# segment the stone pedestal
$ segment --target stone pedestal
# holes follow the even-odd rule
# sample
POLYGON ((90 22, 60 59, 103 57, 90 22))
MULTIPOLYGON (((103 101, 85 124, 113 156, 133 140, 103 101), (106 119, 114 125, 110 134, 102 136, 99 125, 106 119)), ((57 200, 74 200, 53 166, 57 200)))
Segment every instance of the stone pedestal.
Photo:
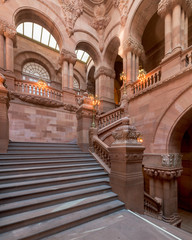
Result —
POLYGON ((138 144, 137 138, 139 137, 140 133, 136 131, 135 127, 130 125, 130 120, 126 116, 123 120, 122 126, 118 127, 113 133, 115 140, 110 149, 111 169, 110 179, 110 183, 114 192, 118 194, 120 200, 124 202, 127 209, 140 213, 144 213, 144 181, 143 177, 142 166, 143 152, 145 148, 139 143, 138 144))
POLYGON ((84 152, 88 152, 89 146, 89 130, 91 126, 93 117, 93 107, 91 104, 91 100, 84 94, 83 100, 82 98, 80 101, 80 106, 76 113, 77 115, 77 142, 79 146, 84 152))
POLYGON ((8 96, 8 90, 4 87, 3 83, 5 82, 5 78, 1 73, 0 76, 0 153, 6 153, 8 148, 9 138, 9 129, 8 112, 9 99, 8 96))

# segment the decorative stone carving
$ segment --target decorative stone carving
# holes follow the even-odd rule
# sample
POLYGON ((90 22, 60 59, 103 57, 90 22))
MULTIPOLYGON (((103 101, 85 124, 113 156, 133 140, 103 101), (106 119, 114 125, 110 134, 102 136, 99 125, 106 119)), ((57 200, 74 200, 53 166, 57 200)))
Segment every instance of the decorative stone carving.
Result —
POLYGON ((160 16, 163 17, 169 12, 173 9, 174 6, 178 4, 181 5, 188 15, 190 15, 192 12, 192 0, 161 0, 158 5, 158 11, 157 11, 160 16))
POLYGON ((134 53, 138 56, 142 56, 140 55, 144 54, 144 49, 141 43, 137 42, 135 39, 130 36, 129 36, 127 40, 124 41, 123 46, 124 52, 130 51, 134 53))
POLYGON ((144 172, 149 176, 154 177, 158 177, 165 180, 169 180, 175 178, 180 177, 183 170, 182 168, 172 169, 165 169, 161 168, 163 169, 158 168, 158 169, 144 167, 144 172))
POLYGON ((115 71, 112 69, 110 69, 106 67, 103 66, 99 68, 96 72, 94 76, 95 80, 96 79, 101 75, 109 76, 109 77, 114 79, 115 77, 115 71))
POLYGON ((59 64, 62 65, 63 61, 66 61, 73 64, 73 66, 76 62, 77 58, 76 59, 76 54, 70 52, 64 49, 62 49, 60 55, 59 64))
POLYGON ((16 35, 16 27, 13 25, 6 22, 5 20, 1 19, 0 20, 0 34, 3 34, 8 37, 12 39, 14 39, 16 35))
POLYGON ((98 33, 99 39, 99 48, 102 53, 104 46, 104 33, 105 29, 110 21, 111 18, 109 16, 105 16, 106 9, 104 4, 100 4, 102 5, 96 5, 94 8, 94 16, 95 16, 91 25, 98 33))
POLYGON ((64 15, 64 20, 66 28, 67 34, 68 32, 69 37, 73 34, 74 28, 75 23, 77 19, 83 12, 83 0, 59 0, 60 3, 62 7, 64 15))
POLYGON ((121 15, 121 25, 124 26, 125 26, 127 20, 129 9, 128 7, 129 1, 121 0, 113 0, 113 3, 114 7, 118 7, 119 10, 121 15))
POLYGON ((181 167, 182 165, 182 155, 178 153, 175 153, 171 154, 167 154, 161 155, 162 157, 162 166, 167 167, 181 167))
POLYGON ((89 93, 85 92, 83 93, 83 97, 81 97, 77 98, 77 102, 79 106, 83 104, 85 104, 92 105, 91 100, 88 96, 88 94, 89 93))
POLYGON ((136 131, 136 130, 135 126, 130 125, 130 119, 127 117, 126 117, 122 119, 122 126, 116 128, 114 132, 112 132, 112 134, 115 140, 114 144, 125 143, 134 144, 138 144, 138 142, 137 140, 140 135, 140 132, 136 131))

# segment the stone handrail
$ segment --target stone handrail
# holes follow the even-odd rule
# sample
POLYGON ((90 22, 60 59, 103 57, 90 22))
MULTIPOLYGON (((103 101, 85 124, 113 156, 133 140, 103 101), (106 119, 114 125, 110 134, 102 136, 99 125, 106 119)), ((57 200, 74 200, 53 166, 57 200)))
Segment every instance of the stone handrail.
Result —
POLYGON ((95 135, 94 137, 93 135, 93 151, 92 153, 97 159, 100 163, 105 169, 109 174, 110 172, 111 164, 110 160, 109 151, 109 147, 95 135), (99 156, 99 160, 98 158, 99 156))
POLYGON ((145 81, 141 82, 139 80, 134 83, 132 89, 133 95, 134 95, 141 92, 145 91, 151 87, 152 86, 154 86, 158 84, 161 80, 161 68, 159 67, 155 69, 147 74, 146 77, 145 81))
POLYGON ((123 117, 124 109, 123 107, 119 107, 117 108, 112 110, 107 112, 107 113, 100 115, 98 119, 98 128, 99 130, 109 125, 122 118, 123 117))
POLYGON ((36 82, 34 82, 23 80, 15 80, 15 91, 19 93, 27 94, 36 96, 41 97, 47 98, 59 101, 62 101, 62 92, 59 90, 53 88, 49 86, 45 87, 47 88, 42 88, 39 86, 38 86, 36 82))
POLYGON ((185 68, 191 67, 192 65, 192 46, 191 46, 188 48, 184 51, 183 51, 181 59, 182 69, 185 68))
POLYGON ((161 220, 162 218, 162 203, 161 199, 155 198, 154 198, 145 192, 144 193, 144 213, 149 216, 154 217, 161 220))

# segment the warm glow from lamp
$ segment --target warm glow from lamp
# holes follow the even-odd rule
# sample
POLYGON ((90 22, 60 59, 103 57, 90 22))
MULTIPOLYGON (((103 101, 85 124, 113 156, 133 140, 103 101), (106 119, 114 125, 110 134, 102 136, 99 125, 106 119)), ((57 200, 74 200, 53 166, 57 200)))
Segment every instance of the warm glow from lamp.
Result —
POLYGON ((137 140, 139 143, 143 143, 143 139, 141 135, 140 137, 137 138, 137 140))
POLYGON ((142 82, 143 81, 146 79, 146 73, 144 69, 140 69, 139 71, 139 75, 138 75, 137 79, 142 82))
POLYGON ((47 87, 47 83, 41 79, 37 82, 37 84, 38 86, 43 89, 47 87))

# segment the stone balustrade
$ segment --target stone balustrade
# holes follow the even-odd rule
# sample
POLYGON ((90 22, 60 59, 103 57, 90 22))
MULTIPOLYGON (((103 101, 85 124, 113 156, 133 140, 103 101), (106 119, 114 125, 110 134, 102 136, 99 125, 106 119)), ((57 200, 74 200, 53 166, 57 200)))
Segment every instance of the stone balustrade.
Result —
POLYGON ((182 69, 184 69, 192 66, 192 46, 190 47, 183 52, 181 59, 182 65, 182 69))
POLYGON ((123 117, 124 109, 125 108, 119 107, 117 108, 112 110, 107 112, 107 113, 100 115, 98 121, 98 128, 101 129, 122 118, 123 117))
POLYGON ((62 101, 62 92, 58 90, 48 86, 45 88, 41 88, 41 87, 37 85, 37 83, 24 80, 16 80, 15 83, 15 91, 19 93, 27 94, 31 95, 38 96, 51 99, 53 100, 62 101))
POLYGON ((162 220, 162 200, 159 198, 154 198, 145 192, 144 193, 144 213, 149 216, 154 217, 160 220, 162 220))
POLYGON ((142 93, 142 92, 147 90, 151 88, 152 86, 155 87, 161 80, 161 68, 159 67, 155 69, 147 74, 146 77, 145 81, 142 82, 140 81, 139 80, 134 83, 132 89, 133 95, 137 94, 138 93, 142 93))

